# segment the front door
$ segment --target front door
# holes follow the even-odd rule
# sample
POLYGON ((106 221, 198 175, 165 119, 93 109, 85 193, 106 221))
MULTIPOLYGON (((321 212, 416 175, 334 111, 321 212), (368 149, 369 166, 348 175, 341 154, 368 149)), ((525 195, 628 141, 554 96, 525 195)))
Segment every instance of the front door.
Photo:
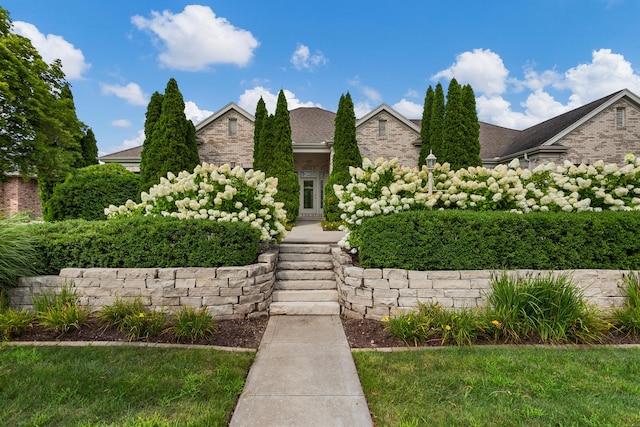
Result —
POLYGON ((321 217, 323 213, 322 207, 324 187, 324 173, 315 171, 302 171, 299 173, 300 191, 300 204, 299 217, 321 217))

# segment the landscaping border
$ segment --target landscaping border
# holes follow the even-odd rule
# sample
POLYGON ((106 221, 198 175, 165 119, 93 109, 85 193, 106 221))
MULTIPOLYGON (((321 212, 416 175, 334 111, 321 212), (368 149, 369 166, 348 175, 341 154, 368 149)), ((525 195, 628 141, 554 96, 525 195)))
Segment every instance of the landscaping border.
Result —
MULTIPOLYGON (((338 292, 343 315, 355 318, 369 318, 379 320, 386 316, 391 316, 416 309, 419 303, 438 303, 442 308, 483 307, 486 302, 485 292, 489 289, 492 277, 502 271, 484 270, 418 271, 398 269, 376 268, 364 268, 353 266, 351 257, 339 247, 333 247, 332 252, 338 292)), ((587 301, 604 309, 620 307, 624 301, 619 288, 623 275, 630 272, 625 270, 605 270, 589 269, 565 271, 532 270, 521 269, 504 271, 505 273, 518 276, 551 274, 555 276, 568 273, 577 286, 582 290, 587 301)))
POLYGON ((245 266, 238 266, 211 268, 85 268, 63 268, 58 275, 20 278, 19 287, 7 289, 9 304, 17 309, 33 310, 32 295, 39 295, 48 290, 59 290, 65 284, 71 285, 79 299, 80 305, 89 307, 96 311, 105 306, 112 305, 117 298, 140 298, 145 306, 174 312, 182 306, 187 306, 197 308, 206 307, 210 314, 221 320, 227 319, 265 317, 271 304, 279 249, 275 247, 258 256, 257 263, 245 266))

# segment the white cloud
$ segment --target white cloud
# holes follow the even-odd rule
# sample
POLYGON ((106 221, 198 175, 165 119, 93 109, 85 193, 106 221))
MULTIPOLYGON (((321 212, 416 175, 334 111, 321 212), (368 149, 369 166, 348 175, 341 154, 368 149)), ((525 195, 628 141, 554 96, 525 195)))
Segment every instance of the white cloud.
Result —
POLYGON ((424 106, 407 100, 403 98, 402 100, 391 106, 392 108, 404 116, 409 119, 421 119, 424 108, 424 106))
POLYGON ((312 70, 319 66, 328 64, 328 60, 321 51, 317 50, 311 55, 309 47, 303 44, 299 43, 297 47, 290 60, 294 67, 298 70, 312 70))
POLYGON ((591 63, 579 65, 568 70, 564 75, 564 80, 558 84, 559 88, 568 89, 572 92, 572 101, 581 105, 625 88, 629 89, 635 93, 640 93, 640 75, 635 73, 631 64, 622 55, 613 53, 610 49, 601 49, 592 52, 592 59, 591 63))
POLYGON ((142 129, 138 131, 136 136, 130 139, 123 140, 122 144, 114 146, 110 146, 105 150, 99 152, 99 156, 103 156, 109 154, 114 153, 136 147, 143 145, 145 137, 144 130, 142 129))
POLYGON ((76 48, 61 36, 52 34, 44 35, 32 24, 20 21, 13 22, 13 31, 17 34, 30 39, 33 45, 45 61, 50 64, 56 59, 60 59, 62 63, 62 69, 65 75, 68 80, 81 79, 84 73, 90 68, 91 64, 87 63, 81 50, 76 48))
POLYGON ((130 127, 131 125, 131 121, 126 119, 119 119, 111 122, 111 125, 115 127, 130 127))
POLYGON ((610 49, 601 49, 592 52, 591 63, 580 64, 563 72, 554 69, 538 71, 532 63, 525 66, 523 80, 509 78, 509 71, 504 65, 500 56, 490 50, 477 49, 458 55, 454 64, 450 67, 434 75, 432 79, 444 78, 449 79, 454 77, 462 84, 471 84, 477 97, 476 101, 479 119, 497 125, 517 129, 526 128, 627 87, 635 93, 640 93, 640 77, 623 55, 613 53, 610 49), (512 93, 522 92, 524 90, 530 91, 520 106, 523 111, 514 111, 512 104, 506 100, 512 93), (566 104, 558 101, 553 94, 559 95, 564 91, 569 91, 566 104))
POLYGON ((196 125, 207 118, 214 113, 211 111, 205 110, 201 110, 194 102, 190 101, 185 101, 185 115, 187 119, 191 120, 194 125, 196 125))
POLYGON ((140 86, 135 83, 130 83, 124 86, 118 85, 112 85, 102 84, 102 93, 108 95, 114 95, 119 98, 126 100, 128 104, 139 106, 147 105, 149 101, 147 96, 143 92, 140 86))
POLYGON ((373 110, 373 108, 369 102, 365 101, 361 101, 354 104, 354 113, 356 118, 359 119, 361 118, 373 110))
POLYGON ((199 5, 187 5, 181 13, 174 14, 167 10, 160 13, 152 10, 150 19, 137 15, 130 20, 138 29, 150 31, 163 45, 159 58, 160 63, 168 68, 189 71, 198 71, 206 69, 210 64, 234 64, 240 66, 246 66, 253 57, 253 51, 258 47, 259 42, 249 31, 235 27, 226 19, 222 17, 217 17, 210 7, 199 5))
MULTIPOLYGON (((277 104, 278 93, 273 93, 270 89, 260 86, 258 86, 251 89, 247 89, 239 98, 238 105, 253 115, 255 112, 258 100, 262 97, 270 114, 274 114, 277 104)), ((320 104, 309 101, 305 102, 300 101, 292 91, 284 90, 285 97, 287 101, 287 105, 289 110, 301 107, 316 107, 323 108, 320 104)))
POLYGON ((362 88, 362 91, 366 98, 370 101, 374 103, 379 103, 382 101, 382 97, 378 91, 372 88, 366 86, 362 88))
POLYGON ((409 89, 404 95, 405 97, 412 98, 419 98, 420 96, 421 95, 417 91, 413 89, 409 89))
POLYGON ((450 67, 437 73, 430 78, 434 81, 438 81, 441 77, 450 80, 454 77, 461 84, 470 84, 475 92, 479 92, 489 96, 504 93, 506 89, 507 79, 509 72, 505 66, 500 56, 488 49, 474 49, 472 52, 468 51, 461 54, 456 57, 456 62, 450 67))

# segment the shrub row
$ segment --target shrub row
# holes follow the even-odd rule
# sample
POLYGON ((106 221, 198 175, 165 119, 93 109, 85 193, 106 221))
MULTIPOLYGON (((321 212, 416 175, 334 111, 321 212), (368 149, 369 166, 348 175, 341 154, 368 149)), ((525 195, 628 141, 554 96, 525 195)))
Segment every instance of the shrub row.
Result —
POLYGON ((640 214, 636 212, 530 213, 523 215, 506 212, 476 212, 451 210, 447 211, 413 211, 370 218, 363 223, 359 232, 363 241, 360 251, 360 262, 364 268, 398 268, 412 270, 542 269, 550 270, 593 269, 640 269, 640 214))
POLYGON ((259 251, 260 232, 245 222, 223 223, 205 220, 181 221, 173 218, 151 217, 127 217, 104 221, 73 220, 56 223, 36 224, 29 227, 29 231, 36 236, 36 248, 39 254, 38 269, 42 274, 57 274, 61 268, 124 268, 211 267, 246 265, 255 261, 259 251))

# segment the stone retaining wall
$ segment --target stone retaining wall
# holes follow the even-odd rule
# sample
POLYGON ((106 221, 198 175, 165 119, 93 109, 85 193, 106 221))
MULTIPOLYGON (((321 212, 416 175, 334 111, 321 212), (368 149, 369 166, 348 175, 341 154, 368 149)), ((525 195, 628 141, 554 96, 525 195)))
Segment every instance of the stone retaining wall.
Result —
MULTIPOLYGON (((351 257, 335 246, 332 250, 339 298, 343 314, 350 317, 379 319, 386 316, 415 309, 419 303, 437 303, 443 307, 453 308, 470 307, 482 307, 486 302, 485 295, 494 274, 502 274, 490 270, 416 271, 397 269, 365 269, 353 266, 351 257)), ((513 270, 507 274, 523 276, 534 274, 559 274, 570 273, 575 283, 582 289, 587 300, 603 308, 620 306, 624 300, 618 288, 626 271, 616 270, 585 270, 565 271, 513 270)))
POLYGON ((22 278, 19 287, 8 289, 9 304, 18 309, 33 310, 32 295, 40 295, 43 290, 59 290, 65 283, 73 286, 82 306, 87 306, 97 311, 104 306, 112 305, 117 298, 140 298, 146 306, 155 309, 174 311, 184 305, 196 308, 205 307, 217 319, 245 318, 267 316, 272 297, 278 253, 276 248, 258 256, 258 263, 239 267, 199 268, 163 268, 119 269, 115 268, 63 269, 58 276, 45 276, 22 278))

